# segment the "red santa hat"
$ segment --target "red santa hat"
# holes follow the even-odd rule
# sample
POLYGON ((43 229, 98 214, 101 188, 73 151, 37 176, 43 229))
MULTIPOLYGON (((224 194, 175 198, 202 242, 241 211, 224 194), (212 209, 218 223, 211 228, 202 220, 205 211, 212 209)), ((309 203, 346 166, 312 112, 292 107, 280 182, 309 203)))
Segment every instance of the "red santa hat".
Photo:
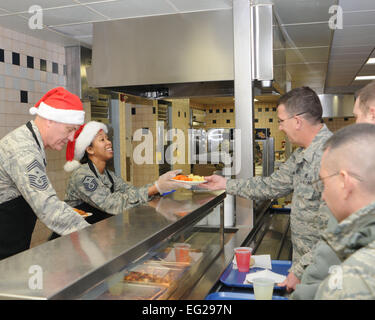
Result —
POLYGON ((80 161, 84 155, 87 147, 91 144, 93 140, 99 131, 102 130, 106 133, 109 133, 106 125, 102 123, 94 121, 91 121, 86 124, 82 125, 75 133, 73 141, 69 141, 67 145, 66 152, 66 159, 67 161, 64 166, 64 170, 67 172, 70 172, 76 169, 80 166, 80 161))
POLYGON ((29 112, 33 115, 38 115, 46 119, 51 120, 58 122, 67 124, 80 125, 84 123, 84 117, 85 113, 83 109, 82 102, 78 96, 68 91, 62 87, 57 87, 49 91, 36 103, 34 107, 30 108, 29 112))

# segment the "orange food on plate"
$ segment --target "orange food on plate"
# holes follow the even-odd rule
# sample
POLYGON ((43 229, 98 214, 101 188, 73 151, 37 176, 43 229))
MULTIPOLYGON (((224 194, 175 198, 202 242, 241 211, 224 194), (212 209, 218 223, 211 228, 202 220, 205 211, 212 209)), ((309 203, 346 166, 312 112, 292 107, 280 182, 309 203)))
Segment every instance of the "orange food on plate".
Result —
POLYGON ((72 209, 75 211, 79 214, 84 217, 88 216, 88 215, 85 211, 74 208, 72 209))
POLYGON ((172 179, 175 179, 173 180, 187 181, 191 181, 193 180, 185 175, 178 175, 172 179))
POLYGON ((179 216, 183 217, 189 213, 190 212, 185 211, 183 212, 176 212, 175 214, 179 216))

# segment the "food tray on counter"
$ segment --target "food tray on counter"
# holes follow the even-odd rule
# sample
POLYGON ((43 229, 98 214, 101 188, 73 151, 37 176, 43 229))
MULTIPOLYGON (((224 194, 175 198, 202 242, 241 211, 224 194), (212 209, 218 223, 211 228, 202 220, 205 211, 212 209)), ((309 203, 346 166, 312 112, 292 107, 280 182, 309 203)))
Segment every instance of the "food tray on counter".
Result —
POLYGON ((182 268, 178 268, 168 267, 163 266, 154 264, 143 264, 125 272, 124 274, 123 281, 128 283, 155 284, 164 286, 169 287, 174 283, 180 278, 184 271, 182 268))
MULTIPOLYGON (((248 273, 252 273, 263 270, 265 269, 256 267, 254 268, 250 268, 249 272, 239 272, 238 269, 233 269, 233 263, 231 263, 226 269, 220 277, 220 281, 227 286, 236 287, 249 288, 253 288, 253 284, 244 284, 245 278, 248 273)), ((271 271, 287 276, 290 268, 293 262, 286 260, 272 260, 271 263, 272 268, 271 271)), ((276 285, 275 284, 274 289, 281 290, 285 289, 285 287, 281 287, 276 285)))
MULTIPOLYGON (((206 296, 205 300, 255 300, 255 298, 254 294, 250 293, 246 293, 226 292, 215 292, 217 293, 212 293, 207 296, 206 296)), ((288 298, 282 296, 274 295, 273 294, 272 299, 273 300, 288 300, 288 298)))
POLYGON ((106 291, 95 299, 102 300, 154 300, 161 296, 168 288, 164 286, 148 285, 129 283, 124 282, 120 282, 110 287, 107 291, 106 291))

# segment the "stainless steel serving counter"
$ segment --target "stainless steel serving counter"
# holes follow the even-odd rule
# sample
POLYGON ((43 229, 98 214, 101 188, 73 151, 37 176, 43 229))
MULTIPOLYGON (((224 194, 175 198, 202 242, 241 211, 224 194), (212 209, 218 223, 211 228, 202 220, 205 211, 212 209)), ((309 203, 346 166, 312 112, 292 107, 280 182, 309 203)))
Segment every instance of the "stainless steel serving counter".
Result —
POLYGON ((36 247, 0 261, 0 299, 78 299, 88 290, 104 279, 119 271, 125 266, 141 258, 154 246, 184 229, 195 224, 212 211, 216 206, 221 205, 220 230, 224 230, 222 203, 226 195, 224 191, 199 193, 183 190, 183 192, 176 192, 162 198, 157 198, 146 205, 126 210, 123 214, 117 215, 95 224, 85 229, 48 242, 36 247))

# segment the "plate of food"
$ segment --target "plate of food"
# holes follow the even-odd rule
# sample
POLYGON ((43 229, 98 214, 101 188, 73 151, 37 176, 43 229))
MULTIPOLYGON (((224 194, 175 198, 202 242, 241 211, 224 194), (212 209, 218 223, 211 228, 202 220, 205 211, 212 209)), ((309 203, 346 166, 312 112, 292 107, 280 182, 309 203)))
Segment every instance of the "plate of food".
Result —
POLYGON ((186 184, 195 185, 196 185, 208 182, 203 178, 205 177, 197 175, 191 174, 187 175, 178 175, 171 179, 171 180, 184 183, 186 184))

